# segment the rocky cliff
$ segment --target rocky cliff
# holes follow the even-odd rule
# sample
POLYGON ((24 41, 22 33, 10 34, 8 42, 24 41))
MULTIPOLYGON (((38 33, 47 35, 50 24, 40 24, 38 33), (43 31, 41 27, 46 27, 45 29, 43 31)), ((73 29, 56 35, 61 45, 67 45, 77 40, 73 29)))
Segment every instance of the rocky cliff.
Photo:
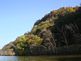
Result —
POLYGON ((61 9, 51 11, 50 13, 46 15, 41 19, 36 22, 33 27, 31 31, 27 33, 23 34, 25 35, 20 36, 17 38, 16 39, 16 40, 6 45, 2 48, 2 51, 7 51, 8 54, 3 54, 6 55, 20 55, 18 56, 27 55, 64 55, 77 54, 81 54, 81 7, 62 7, 64 8, 59 8, 61 9))

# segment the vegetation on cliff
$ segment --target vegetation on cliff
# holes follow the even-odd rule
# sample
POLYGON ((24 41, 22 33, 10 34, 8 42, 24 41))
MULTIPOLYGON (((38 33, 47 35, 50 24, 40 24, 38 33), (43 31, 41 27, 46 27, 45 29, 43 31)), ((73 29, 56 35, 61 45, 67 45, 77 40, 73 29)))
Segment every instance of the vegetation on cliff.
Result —
POLYGON ((25 33, 25 34, 17 38, 16 39, 16 40, 12 42, 7 45, 4 46, 2 50, 4 51, 5 50, 14 50, 10 52, 14 52, 13 56, 14 55, 50 55, 65 54, 80 54, 81 52, 80 53, 81 49, 80 50, 81 46, 80 43, 81 45, 81 7, 64 7, 59 9, 58 10, 54 10, 48 14, 44 16, 41 20, 38 20, 34 25, 32 29, 29 33, 25 33))

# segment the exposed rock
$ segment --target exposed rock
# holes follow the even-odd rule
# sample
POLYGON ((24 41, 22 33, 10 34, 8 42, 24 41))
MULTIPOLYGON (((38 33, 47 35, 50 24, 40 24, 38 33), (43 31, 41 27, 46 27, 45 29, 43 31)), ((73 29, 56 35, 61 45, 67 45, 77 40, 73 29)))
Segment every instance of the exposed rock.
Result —
POLYGON ((33 41, 30 43, 29 44, 26 38, 28 37, 22 37, 21 39, 20 39, 8 44, 2 48, 4 49, 1 50, 2 54, 1 52, 0 55, 66 55, 70 54, 68 55, 73 54, 81 54, 81 7, 70 7, 68 8, 63 8, 53 11, 52 12, 48 14, 40 20, 37 21, 34 25, 34 27, 31 32, 23 34, 25 35, 23 36, 26 36, 30 34, 37 35, 36 37, 42 40, 42 41, 41 45, 39 42, 38 46, 36 43, 33 43, 36 42, 36 41, 33 42, 34 38, 30 37, 29 36, 30 40, 31 41, 33 41), (17 43, 20 43, 18 46, 17 43), (33 30, 34 28, 34 32, 33 30), (50 25, 51 24, 53 25, 50 25), (19 48, 21 49, 18 49, 19 48), (4 53, 5 52, 7 53, 4 53))

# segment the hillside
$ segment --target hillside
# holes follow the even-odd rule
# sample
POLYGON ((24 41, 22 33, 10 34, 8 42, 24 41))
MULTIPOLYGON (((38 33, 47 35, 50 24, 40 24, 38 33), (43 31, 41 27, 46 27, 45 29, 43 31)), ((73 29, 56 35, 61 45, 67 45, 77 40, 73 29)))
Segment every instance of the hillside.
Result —
POLYGON ((31 31, 22 35, 17 38, 16 39, 15 41, 11 42, 3 47, 2 49, 3 53, 0 55, 20 55, 18 56, 27 55, 25 56, 30 55, 68 55, 73 54, 71 55, 76 54, 81 54, 81 7, 63 7, 57 10, 54 10, 49 13, 46 15, 41 19, 36 22, 33 27, 31 31))

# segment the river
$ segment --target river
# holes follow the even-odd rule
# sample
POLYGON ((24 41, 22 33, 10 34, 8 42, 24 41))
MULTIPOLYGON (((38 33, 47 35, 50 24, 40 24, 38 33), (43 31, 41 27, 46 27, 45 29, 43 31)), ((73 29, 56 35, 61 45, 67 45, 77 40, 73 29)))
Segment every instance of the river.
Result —
POLYGON ((63 56, 0 56, 0 61, 81 61, 81 57, 79 56, 80 57, 72 56, 74 57, 70 56, 65 56, 67 57, 63 56))

